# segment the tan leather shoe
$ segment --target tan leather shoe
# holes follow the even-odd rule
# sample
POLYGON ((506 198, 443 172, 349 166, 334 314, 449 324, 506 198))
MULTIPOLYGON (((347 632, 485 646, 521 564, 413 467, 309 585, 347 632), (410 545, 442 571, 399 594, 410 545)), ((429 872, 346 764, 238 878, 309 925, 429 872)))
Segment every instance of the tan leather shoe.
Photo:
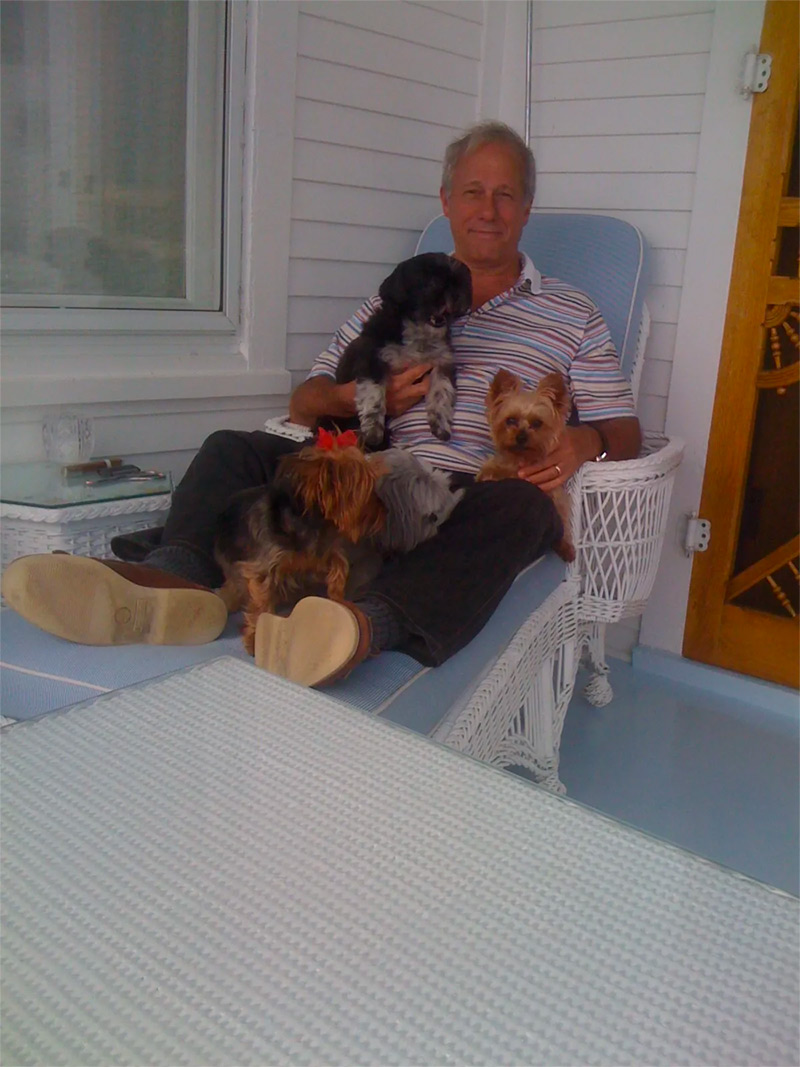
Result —
POLYGON ((288 617, 264 613, 257 620, 255 636, 255 661, 257 666, 304 686, 322 686, 344 677, 369 654, 371 629, 368 618, 354 605, 317 597, 307 597, 298 602, 288 617))
POLYGON ((142 565, 56 553, 21 557, 9 564, 2 578, 2 592, 8 604, 29 622, 47 632, 70 641, 90 645, 192 645, 208 643, 218 637, 226 625, 228 613, 223 600, 209 589, 164 572, 142 565))

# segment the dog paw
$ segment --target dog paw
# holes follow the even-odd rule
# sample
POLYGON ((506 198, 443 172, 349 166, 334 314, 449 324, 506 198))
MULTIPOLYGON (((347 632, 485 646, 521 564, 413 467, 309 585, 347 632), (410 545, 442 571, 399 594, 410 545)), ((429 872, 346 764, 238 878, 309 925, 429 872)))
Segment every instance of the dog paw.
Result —
POLYGON ((576 557, 576 552, 573 544, 569 541, 563 539, 555 545, 555 553, 566 562, 570 563, 574 561, 576 557))
POLYGON ((363 443, 366 449, 371 450, 378 450, 382 447, 385 437, 385 430, 383 426, 362 430, 363 443))
POLYGON ((449 441, 451 437, 451 429, 449 421, 436 418, 432 418, 428 421, 432 433, 441 441, 449 441))

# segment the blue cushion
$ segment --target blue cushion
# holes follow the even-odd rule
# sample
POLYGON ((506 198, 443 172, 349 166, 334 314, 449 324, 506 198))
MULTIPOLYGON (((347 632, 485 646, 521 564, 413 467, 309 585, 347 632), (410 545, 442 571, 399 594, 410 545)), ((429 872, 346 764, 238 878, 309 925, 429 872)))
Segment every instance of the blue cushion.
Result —
MULTIPOLYGON (((622 371, 627 379, 631 378, 648 279, 648 257, 647 246, 640 231, 628 222, 610 216, 562 213, 542 214, 532 214, 523 232, 519 245, 530 257, 541 273, 569 283, 592 298, 603 315, 620 358, 622 371)), ((431 221, 421 235, 415 252, 452 251, 453 242, 448 219, 442 215, 431 221)))
POLYGON ((220 638, 210 644, 190 647, 155 646, 129 646, 93 647, 73 643, 40 631, 7 607, 0 614, 0 638, 2 642, 2 669, 0 673, 0 707, 3 716, 16 719, 28 719, 44 713, 66 707, 109 691, 121 688, 223 655, 246 656, 239 635, 240 618, 232 617, 220 638))
MULTIPOLYGON (((0 707, 4 716, 23 720, 226 654, 247 658, 239 636, 240 618, 234 615, 219 639, 206 645, 186 647, 133 646, 93 647, 72 643, 40 631, 10 609, 0 612, 0 633, 3 653, 0 674, 0 707)), ((550 553, 532 565, 517 578, 489 622, 470 644, 437 669, 425 668, 409 656, 391 651, 364 662, 350 677, 331 686, 326 692, 346 703, 429 734, 455 703, 468 697, 491 662, 508 643, 531 612, 535 610, 564 577, 567 565, 550 553)))
POLYGON ((538 608, 566 576, 566 564, 553 553, 547 553, 519 575, 486 625, 471 642, 438 668, 426 668, 402 653, 384 653, 374 660, 365 662, 348 678, 329 687, 326 692, 344 702, 379 714, 389 720, 424 734, 430 734, 449 711, 466 702, 498 655, 503 651, 530 614, 538 608))

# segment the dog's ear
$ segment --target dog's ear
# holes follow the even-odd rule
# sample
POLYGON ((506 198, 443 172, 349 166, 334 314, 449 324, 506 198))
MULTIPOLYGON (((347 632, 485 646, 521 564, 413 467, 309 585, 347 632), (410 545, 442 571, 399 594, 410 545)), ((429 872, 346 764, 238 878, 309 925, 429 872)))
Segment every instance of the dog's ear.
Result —
POLYGON ((571 408, 571 401, 567 385, 563 376, 558 373, 549 373, 542 378, 539 384, 537 392, 549 399, 558 415, 566 421, 569 416, 571 408))
POLYGON ((487 407, 491 408, 500 400, 512 394, 520 391, 522 387, 522 382, 516 375, 504 369, 497 370, 497 372, 490 386, 487 396, 487 407))
POLYGON ((400 263, 380 285, 378 294, 383 305, 402 305, 407 301, 409 294, 409 277, 410 273, 408 264, 413 261, 408 260, 400 263))

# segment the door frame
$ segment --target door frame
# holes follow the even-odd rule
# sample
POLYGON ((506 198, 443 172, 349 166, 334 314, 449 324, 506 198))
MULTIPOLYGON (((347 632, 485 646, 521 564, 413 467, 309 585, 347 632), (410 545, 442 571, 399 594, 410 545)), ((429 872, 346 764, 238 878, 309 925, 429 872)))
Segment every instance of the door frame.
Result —
POLYGON ((692 565, 683 545, 687 516, 699 510, 741 200, 742 181, 749 134, 752 101, 740 95, 739 86, 744 56, 760 42, 766 0, 717 0, 696 169, 694 199, 684 271, 664 432, 684 440, 684 460, 677 472, 659 572, 642 621, 639 644, 681 656, 692 565), (714 259, 709 262, 708 249, 714 248, 714 259))
POLYGON ((784 178, 774 165, 775 158, 788 159, 792 148, 797 102, 798 68, 797 58, 798 6, 795 0, 768 0, 759 50, 774 57, 769 90, 754 101, 734 256, 731 291, 726 312, 723 343, 700 510, 702 516, 712 520, 712 536, 708 551, 694 557, 684 640, 684 654, 702 662, 797 687, 800 678, 797 625, 789 619, 735 607, 725 600, 736 548, 758 398, 756 380, 762 364, 764 310, 770 297, 770 253, 777 233, 784 178))

